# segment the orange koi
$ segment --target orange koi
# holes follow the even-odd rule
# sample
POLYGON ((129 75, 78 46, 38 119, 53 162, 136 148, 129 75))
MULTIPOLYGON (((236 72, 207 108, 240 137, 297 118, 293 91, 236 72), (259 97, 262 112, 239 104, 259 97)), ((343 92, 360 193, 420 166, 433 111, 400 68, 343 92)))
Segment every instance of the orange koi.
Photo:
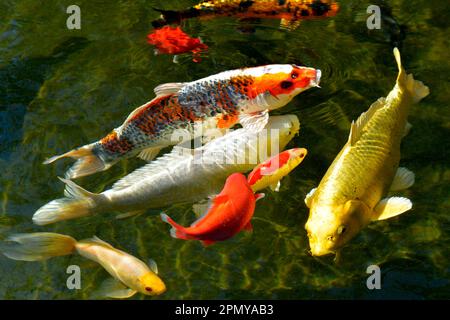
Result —
POLYGON ((191 52, 193 55, 193 62, 200 62, 200 53, 204 51, 208 50, 208 46, 202 42, 200 38, 193 38, 181 30, 181 27, 175 27, 166 26, 155 30, 147 36, 148 43, 155 45, 155 54, 169 54, 176 55, 191 52))
POLYGON ((262 198, 265 194, 259 194, 255 195, 248 184, 247 180, 243 174, 239 173, 234 173, 227 178, 225 185, 221 193, 212 200, 212 204, 204 216, 197 220, 189 227, 184 227, 178 224, 165 214, 161 214, 161 219, 172 226, 171 232, 171 236, 175 238, 187 240, 200 240, 205 246, 210 245, 218 241, 223 241, 229 239, 242 230, 252 230, 251 219, 254 213, 256 200, 262 198))

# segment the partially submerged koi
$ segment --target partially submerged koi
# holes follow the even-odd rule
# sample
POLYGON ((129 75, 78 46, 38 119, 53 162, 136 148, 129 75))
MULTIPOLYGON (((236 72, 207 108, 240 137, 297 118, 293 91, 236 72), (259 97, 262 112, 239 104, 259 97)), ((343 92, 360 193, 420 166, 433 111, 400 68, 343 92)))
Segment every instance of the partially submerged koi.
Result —
POLYGON ((155 30, 147 36, 148 43, 149 43, 155 46, 155 54, 166 54, 177 55, 189 52, 193 53, 193 62, 200 62, 200 53, 204 51, 208 50, 208 46, 202 42, 200 38, 194 38, 182 31, 180 27, 165 26, 155 30))
POLYGON ((179 23, 183 20, 197 17, 202 18, 208 18, 226 16, 231 16, 243 19, 263 18, 270 19, 280 19, 282 27, 293 30, 299 25, 300 21, 307 19, 313 19, 336 16, 340 6, 335 1, 321 0, 206 0, 188 9, 179 11, 164 10, 153 8, 157 11, 161 13, 161 18, 152 22, 153 27, 159 27, 170 24, 179 23))

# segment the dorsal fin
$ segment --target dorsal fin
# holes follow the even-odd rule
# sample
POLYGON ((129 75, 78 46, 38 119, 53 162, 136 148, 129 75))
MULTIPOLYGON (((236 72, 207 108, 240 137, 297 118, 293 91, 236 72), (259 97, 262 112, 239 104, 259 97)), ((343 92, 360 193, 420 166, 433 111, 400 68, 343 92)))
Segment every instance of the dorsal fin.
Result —
POLYGON ((348 140, 351 146, 352 146, 358 141, 362 134, 362 132, 364 128, 368 122, 372 117, 376 111, 380 109, 385 105, 385 100, 387 100, 383 97, 382 97, 372 104, 367 111, 361 114, 357 120, 352 122, 349 136, 349 140, 348 140))
POLYGON ((124 122, 125 123, 126 123, 131 119, 137 114, 150 105, 154 99, 138 107, 130 113, 124 122))
POLYGON ((157 158, 148 164, 142 167, 137 169, 124 177, 115 183, 112 187, 112 189, 117 190, 123 189, 133 185, 148 178, 155 174, 160 173, 174 165, 179 163, 180 161, 184 161, 192 158, 192 152, 189 151, 190 149, 179 147, 174 147, 171 152, 157 158))
POLYGON ((115 249, 112 245, 102 240, 96 236, 94 235, 93 237, 85 240, 84 241, 94 242, 95 243, 111 249, 115 249))
POLYGON ((178 91, 186 85, 186 82, 181 82, 177 83, 167 83, 159 85, 158 86, 154 88, 154 91, 157 96, 161 96, 178 93, 178 91))

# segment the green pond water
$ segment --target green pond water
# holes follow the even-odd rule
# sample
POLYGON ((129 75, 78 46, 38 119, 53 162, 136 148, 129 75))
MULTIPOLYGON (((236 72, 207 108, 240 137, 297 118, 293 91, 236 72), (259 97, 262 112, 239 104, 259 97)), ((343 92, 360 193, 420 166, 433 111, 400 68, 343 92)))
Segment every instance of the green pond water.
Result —
MULTIPOLYGON (((201 37, 210 48, 201 63, 193 63, 190 54, 180 56, 176 65, 169 55, 155 56, 145 37, 152 30, 150 22, 160 15, 151 8, 180 9, 193 5, 196 1, 76 1, 81 9, 81 30, 68 30, 66 9, 73 1, 0 1, 0 240, 15 232, 52 231, 83 239, 94 235, 145 261, 155 259, 168 291, 155 299, 419 299, 450 298, 450 175, 449 156, 450 142, 449 93, 450 56, 449 52, 448 4, 444 1, 342 1, 340 13, 334 18, 303 22, 296 31, 281 30, 277 19, 245 22, 246 30, 253 28, 255 32, 241 32, 243 23, 231 18, 185 21, 182 28, 189 34, 201 37), (115 220, 112 213, 41 227, 32 224, 31 217, 38 208, 53 199, 62 197, 63 185, 58 179, 72 163, 69 159, 46 166, 41 163, 48 157, 96 140, 118 126, 134 108, 154 97, 153 88, 161 83, 193 80, 226 70, 272 63, 292 63, 319 68, 323 73, 321 87, 300 94, 291 103, 273 114, 295 113, 302 123, 301 132, 287 147, 305 147, 310 151, 304 162, 284 180, 279 194, 266 190, 266 198, 258 202, 253 221, 254 233, 242 233, 227 241, 205 248, 197 241, 182 241, 169 237, 169 227, 158 218, 159 210, 149 210, 147 214, 125 220, 115 220), (316 186, 348 137, 350 123, 373 102, 392 90, 397 73, 392 51, 394 44, 400 47, 405 68, 430 87, 431 94, 412 110, 409 120, 414 127, 403 142, 401 164, 416 173, 416 182, 412 188, 397 194, 410 198, 414 204, 413 210, 390 220, 374 223, 364 230, 343 250, 340 262, 335 264, 332 257, 315 258, 309 255, 307 237, 304 228, 308 215, 303 199, 310 189, 316 186), (371 4, 381 4, 392 11, 383 16, 382 29, 369 31, 366 26, 366 8, 371 4), (382 290, 368 290, 366 268, 373 264, 381 266, 382 290)), ((39 262, 17 262, 0 255, 0 299, 87 299, 109 275, 97 264, 76 255, 39 262), (68 265, 80 265, 82 272, 82 290, 69 290, 66 286, 68 265)), ((77 180, 86 189, 98 193, 145 162, 137 158, 121 162, 105 172, 77 180)), ((164 210, 181 224, 189 224, 194 218, 190 205, 177 205, 164 210)), ((135 299, 148 298, 136 294, 135 299)))

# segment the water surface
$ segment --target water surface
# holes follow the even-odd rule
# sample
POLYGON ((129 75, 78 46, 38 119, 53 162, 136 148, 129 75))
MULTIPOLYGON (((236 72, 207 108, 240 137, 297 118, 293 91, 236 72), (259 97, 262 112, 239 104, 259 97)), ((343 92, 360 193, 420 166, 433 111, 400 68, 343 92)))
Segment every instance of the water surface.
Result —
MULTIPOLYGON (((0 2, 0 239, 12 232, 51 231, 70 235, 80 239, 95 235, 119 248, 143 259, 155 258, 168 290, 160 299, 309 299, 378 298, 429 299, 450 297, 450 200, 449 134, 450 124, 448 101, 450 69, 448 11, 445 1, 389 1, 392 19, 384 19, 385 28, 368 32, 365 21, 367 6, 377 1, 344 1, 338 16, 325 20, 305 21, 296 31, 281 30, 276 19, 251 23, 254 33, 239 32, 241 23, 232 18, 186 21, 182 28, 191 35, 200 36, 210 49, 201 63, 194 63, 189 55, 181 56, 178 64, 173 64, 171 56, 154 56, 152 47, 146 43, 146 36, 151 30, 151 22, 159 16, 152 8, 180 9, 193 5, 196 1, 78 1, 82 14, 82 30, 67 30, 65 11, 72 1, 38 1, 23 0, 0 2), (56 176, 61 176, 71 163, 69 159, 47 167, 41 164, 46 158, 98 139, 120 124, 134 108, 153 98, 153 87, 166 82, 189 81, 230 69, 271 63, 292 63, 319 68, 323 71, 322 89, 312 89, 300 95, 277 114, 296 113, 302 124, 301 132, 287 147, 306 147, 309 151, 307 158, 291 175, 284 179, 279 193, 268 191, 265 199, 258 203, 253 223, 254 233, 243 233, 228 241, 206 248, 199 243, 169 238, 169 226, 160 221, 157 210, 150 210, 146 215, 119 221, 109 214, 41 227, 31 224, 31 215, 43 204, 62 196, 63 186, 56 176), (347 138, 351 121, 392 88, 397 73, 392 51, 394 44, 400 47, 405 68, 430 87, 431 94, 412 110, 409 120, 414 127, 402 144, 402 165, 416 173, 416 184, 401 194, 414 202, 413 210, 397 218, 372 224, 345 248, 340 264, 335 264, 332 257, 314 258, 310 256, 304 226, 309 212, 302 201, 310 189, 316 186, 347 138), (369 291, 366 286, 366 267, 372 264, 380 265, 382 273, 382 290, 369 291)), ((86 299, 109 275, 97 264, 74 255, 35 263, 19 262, 0 257, 0 299, 86 299), (66 267, 73 264, 82 267, 82 290, 66 289, 66 267)), ((106 172, 78 180, 81 185, 94 192, 99 192, 144 163, 137 158, 117 164, 106 172)), ((190 205, 169 207, 165 212, 186 225, 194 219, 190 205)))

